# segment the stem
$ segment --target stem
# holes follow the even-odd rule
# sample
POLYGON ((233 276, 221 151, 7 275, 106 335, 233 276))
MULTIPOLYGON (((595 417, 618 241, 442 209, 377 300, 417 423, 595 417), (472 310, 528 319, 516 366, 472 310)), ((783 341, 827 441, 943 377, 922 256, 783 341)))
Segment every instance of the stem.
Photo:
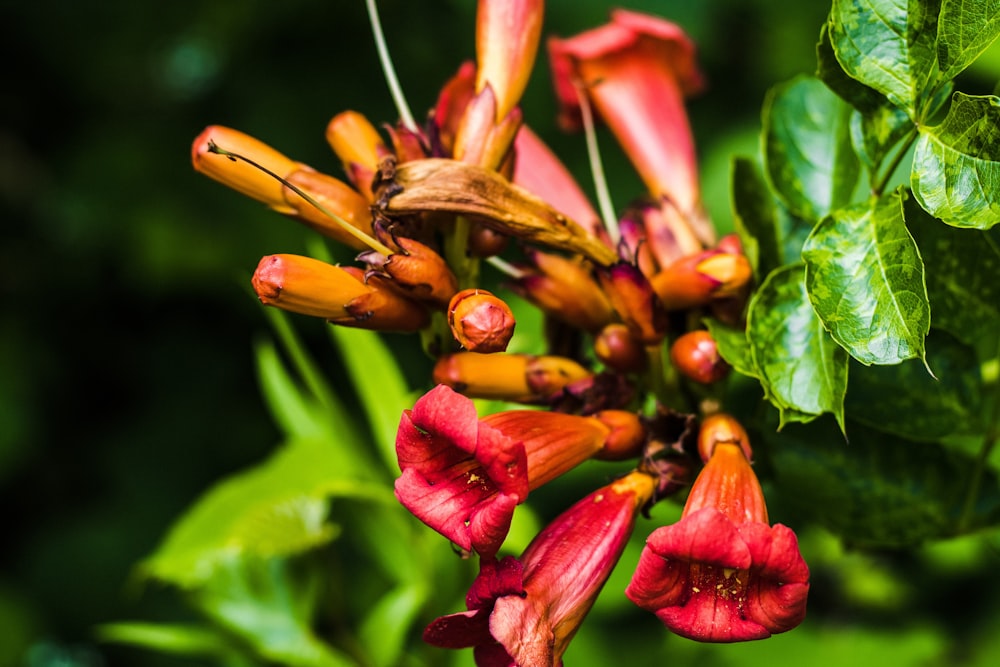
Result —
POLYGON ((876 197, 880 197, 883 193, 888 183, 917 137, 917 126, 915 125, 904 138, 903 142, 881 179, 872 188, 872 192, 876 197))
POLYGON ((416 133, 418 129, 400 85, 390 56, 381 26, 380 20, 376 5, 374 0, 365 0, 373 33, 375 43, 381 66, 392 98, 403 126, 416 133))
POLYGON ((608 187, 602 161, 600 155, 591 108, 582 83, 575 81, 580 107, 582 124, 585 132, 586 145, 597 198, 602 218, 610 240, 612 248, 617 247, 620 237, 617 218, 608 187))
POLYGON ((228 158, 234 161, 240 160, 256 168, 275 179, 301 197, 307 202, 332 220, 346 232, 380 254, 387 256, 394 254, 392 250, 375 239, 365 234, 322 205, 310 195, 274 172, 254 161, 240 154, 229 151, 219 147, 214 141, 208 140, 208 151, 228 158))

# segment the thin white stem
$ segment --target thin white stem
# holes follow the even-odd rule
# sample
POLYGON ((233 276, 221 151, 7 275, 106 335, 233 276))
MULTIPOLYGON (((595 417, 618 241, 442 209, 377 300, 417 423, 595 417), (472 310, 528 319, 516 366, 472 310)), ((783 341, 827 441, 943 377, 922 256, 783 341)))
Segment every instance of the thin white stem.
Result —
POLYGON ((393 100, 403 126, 415 133, 418 129, 405 97, 400 86, 384 37, 377 8, 374 0, 366 0, 366 4, 381 66, 393 100))
POLYGON ((486 259, 486 262, 490 264, 503 273, 515 279, 521 278, 526 273, 505 260, 497 256, 492 256, 486 259))
POLYGON ((620 236, 617 218, 608 187, 600 155, 591 108, 583 84, 578 81, 575 83, 580 104, 581 118, 585 134, 587 150, 599 208, 607 232, 613 248, 617 246, 620 236))

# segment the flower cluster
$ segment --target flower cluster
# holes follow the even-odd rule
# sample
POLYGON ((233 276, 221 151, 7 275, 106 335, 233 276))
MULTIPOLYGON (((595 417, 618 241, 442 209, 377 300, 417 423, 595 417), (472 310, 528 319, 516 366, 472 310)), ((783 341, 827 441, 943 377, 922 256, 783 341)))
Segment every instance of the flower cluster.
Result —
POLYGON ((555 666, 617 562, 640 514, 658 501, 690 487, 681 521, 652 531, 626 595, 681 636, 714 643, 758 639, 794 628, 804 617, 809 574, 791 529, 769 523, 761 488, 752 469, 749 438, 735 418, 723 413, 714 389, 730 370, 700 323, 705 314, 739 327, 752 275, 736 237, 717 239, 701 202, 693 142, 683 100, 703 87, 693 44, 676 24, 619 9, 608 24, 570 39, 549 39, 548 53, 565 128, 588 126, 594 116, 611 128, 648 190, 617 219, 601 219, 566 168, 524 121, 518 105, 541 41, 542 0, 479 0, 476 63, 465 63, 444 87, 424 127, 401 123, 380 132, 362 116, 349 110, 334 117, 325 134, 349 182, 321 173, 236 130, 211 125, 194 141, 194 168, 358 251, 358 266, 337 266, 307 257, 283 254, 263 257, 252 280, 261 303, 342 325, 384 331, 419 332, 433 361, 433 387, 401 416, 396 445, 401 474, 394 487, 400 503, 468 556, 478 556, 480 571, 467 596, 468 611, 437 618, 425 631, 425 641, 444 648, 474 647, 477 665, 555 666), (540 532, 520 557, 500 556, 516 507, 534 490, 591 459, 632 462, 629 471, 576 503, 540 532), (534 355, 505 352, 516 327, 513 312, 505 301, 479 285, 482 267, 504 270, 508 288, 544 313, 548 348, 534 355), (474 398, 496 399, 533 406, 479 416, 474 398))

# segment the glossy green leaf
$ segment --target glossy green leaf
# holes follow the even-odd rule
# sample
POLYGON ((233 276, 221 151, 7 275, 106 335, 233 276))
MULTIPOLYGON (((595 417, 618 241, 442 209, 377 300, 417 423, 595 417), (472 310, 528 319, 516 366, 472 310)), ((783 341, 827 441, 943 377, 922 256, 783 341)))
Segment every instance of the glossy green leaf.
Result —
POLYGON ((1000 243, 996 228, 990 231, 959 229, 945 225, 928 214, 917 203, 907 200, 904 205, 905 220, 919 248, 927 269, 927 285, 932 315, 932 326, 944 329, 966 344, 977 347, 983 340, 996 340, 1000 325, 1000 243))
POLYGON ((813 309, 805 289, 804 266, 796 264, 772 272, 757 291, 748 308, 747 337, 750 343, 751 357, 766 396, 782 413, 783 421, 803 421, 826 412, 834 414, 841 425, 843 418, 843 403, 847 385, 848 365, 846 352, 832 340, 813 309))
POLYGON ((953 226, 986 229, 1000 223, 1000 98, 993 96, 970 96, 955 92, 948 114, 941 124, 932 128, 922 128, 915 149, 911 178, 913 193, 920 205, 932 215, 953 226))
POLYGON ((943 78, 951 79, 967 67, 995 41, 1000 32, 1000 0, 942 0, 937 33, 937 53, 939 65, 943 78))
POLYGON ((937 376, 932 378, 919 360, 910 360, 895 365, 852 368, 845 405, 848 416, 879 430, 914 440, 933 442, 952 434, 976 432, 981 426, 982 381, 976 352, 945 332, 933 330, 927 340, 927 362, 937 376))
POLYGON ((376 332, 333 326, 330 333, 341 352, 350 377, 350 384, 365 412, 369 428, 374 436, 376 448, 390 474, 397 475, 399 470, 395 448, 395 434, 403 410, 412 407, 413 401, 400 368, 386 344, 376 332))
POLYGON ((1000 522, 1000 488, 995 472, 990 469, 982 470, 978 495, 974 503, 966 503, 979 462, 974 457, 955 452, 937 444, 914 442, 871 429, 855 422, 848 422, 849 444, 827 424, 817 423, 789 426, 781 432, 764 435, 765 457, 773 472, 774 498, 787 502, 803 515, 800 522, 818 521, 853 546, 877 548, 900 548, 967 532, 1000 522))
POLYGON ((922 117, 924 100, 931 95, 940 78, 935 76, 937 61, 936 43, 937 22, 940 0, 834 0, 828 22, 829 38, 838 62, 851 77, 885 95, 893 104, 904 109, 914 121, 922 117))
POLYGON ((924 280, 923 266, 918 250, 903 221, 900 194, 893 193, 872 204, 864 204, 834 212, 818 224, 803 247, 808 293, 817 313, 835 340, 856 359, 865 364, 891 364, 915 357, 923 359, 924 341, 930 326, 930 312, 924 280))
POLYGON ((291 667, 356 667, 357 661, 322 641, 312 629, 312 620, 318 592, 316 576, 300 576, 287 561, 280 559, 262 559, 234 555, 220 562, 215 574, 194 597, 195 603, 206 613, 224 627, 239 636, 264 660, 291 667))
POLYGON ((283 556, 299 553, 327 542, 337 535, 337 529, 327 521, 328 499, 332 496, 343 496, 394 503, 392 492, 385 486, 350 477, 351 466, 344 463, 346 453, 327 440, 295 440, 282 447, 265 463, 219 482, 176 522, 161 545, 139 568, 143 574, 184 587, 202 585, 214 575, 219 565, 235 554, 246 554, 260 557, 283 556))
POLYGON ((879 176, 876 170, 896 145, 910 132, 915 131, 915 126, 906 113, 897 107, 886 104, 866 113, 856 112, 852 114, 850 126, 851 139, 860 160, 869 169, 872 181, 879 176))
POLYGON ((765 275, 784 263, 779 243, 775 207, 773 198, 759 169, 752 159, 741 157, 732 159, 730 175, 732 206, 735 229, 740 237, 744 252, 751 263, 755 275, 765 275))
POLYGON ((706 318, 704 322, 716 343, 717 349, 721 357, 738 372, 749 377, 757 377, 757 370, 753 363, 750 347, 745 330, 736 329, 711 318, 706 318))
POLYGON ((763 118, 763 149, 766 174, 773 189, 792 213, 805 219, 817 220, 833 209, 849 202, 857 183, 860 167, 851 145, 849 127, 851 108, 817 78, 801 76, 770 89, 764 105, 763 118))
POLYGON ((875 110, 888 104, 887 98, 882 94, 848 75, 838 61, 830 39, 830 25, 828 21, 821 28, 820 37, 816 47, 817 53, 817 67, 816 76, 846 102, 858 110, 866 113, 875 110))

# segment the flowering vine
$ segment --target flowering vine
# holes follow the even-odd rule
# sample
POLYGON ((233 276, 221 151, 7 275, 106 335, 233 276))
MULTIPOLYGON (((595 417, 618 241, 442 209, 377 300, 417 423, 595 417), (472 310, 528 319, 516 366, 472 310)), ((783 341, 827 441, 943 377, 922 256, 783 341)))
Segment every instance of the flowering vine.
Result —
POLYGON ((428 643, 447 648, 474 647, 477 665, 556 666, 618 560, 640 514, 659 501, 691 488, 680 522, 653 530, 626 595, 684 638, 717 642, 759 639, 794 628, 804 617, 809 574, 790 528, 769 525, 763 494, 751 467, 750 441, 735 418, 721 413, 718 384, 730 370, 701 321, 708 314, 741 329, 753 268, 735 237, 718 239, 701 202, 694 145, 683 99, 704 87, 693 45, 679 26, 656 17, 618 10, 607 25, 572 38, 547 42, 563 125, 576 128, 586 107, 611 128, 648 189, 614 221, 602 221, 566 168, 525 123, 519 102, 540 45, 543 8, 541 0, 479 1, 476 63, 465 63, 445 85, 424 127, 401 124, 380 131, 360 114, 345 110, 330 121, 325 136, 344 167, 347 182, 318 172, 235 130, 211 125, 195 140, 191 153, 197 170, 358 251, 356 266, 337 266, 304 256, 278 254, 262 258, 251 283, 262 304, 356 328, 419 333, 433 362, 433 386, 401 417, 395 443, 401 473, 394 486, 397 501, 467 556, 479 558, 479 574, 467 596, 467 611, 440 617, 423 634, 428 643), (631 462, 621 476, 580 500, 541 531, 519 558, 501 554, 516 509, 536 489, 592 459, 631 462), (511 306, 481 284, 485 263, 502 271, 511 291, 539 309, 547 320, 547 350, 537 355, 506 353, 516 322, 511 306), (476 398, 498 399, 533 406, 478 415, 476 398))

